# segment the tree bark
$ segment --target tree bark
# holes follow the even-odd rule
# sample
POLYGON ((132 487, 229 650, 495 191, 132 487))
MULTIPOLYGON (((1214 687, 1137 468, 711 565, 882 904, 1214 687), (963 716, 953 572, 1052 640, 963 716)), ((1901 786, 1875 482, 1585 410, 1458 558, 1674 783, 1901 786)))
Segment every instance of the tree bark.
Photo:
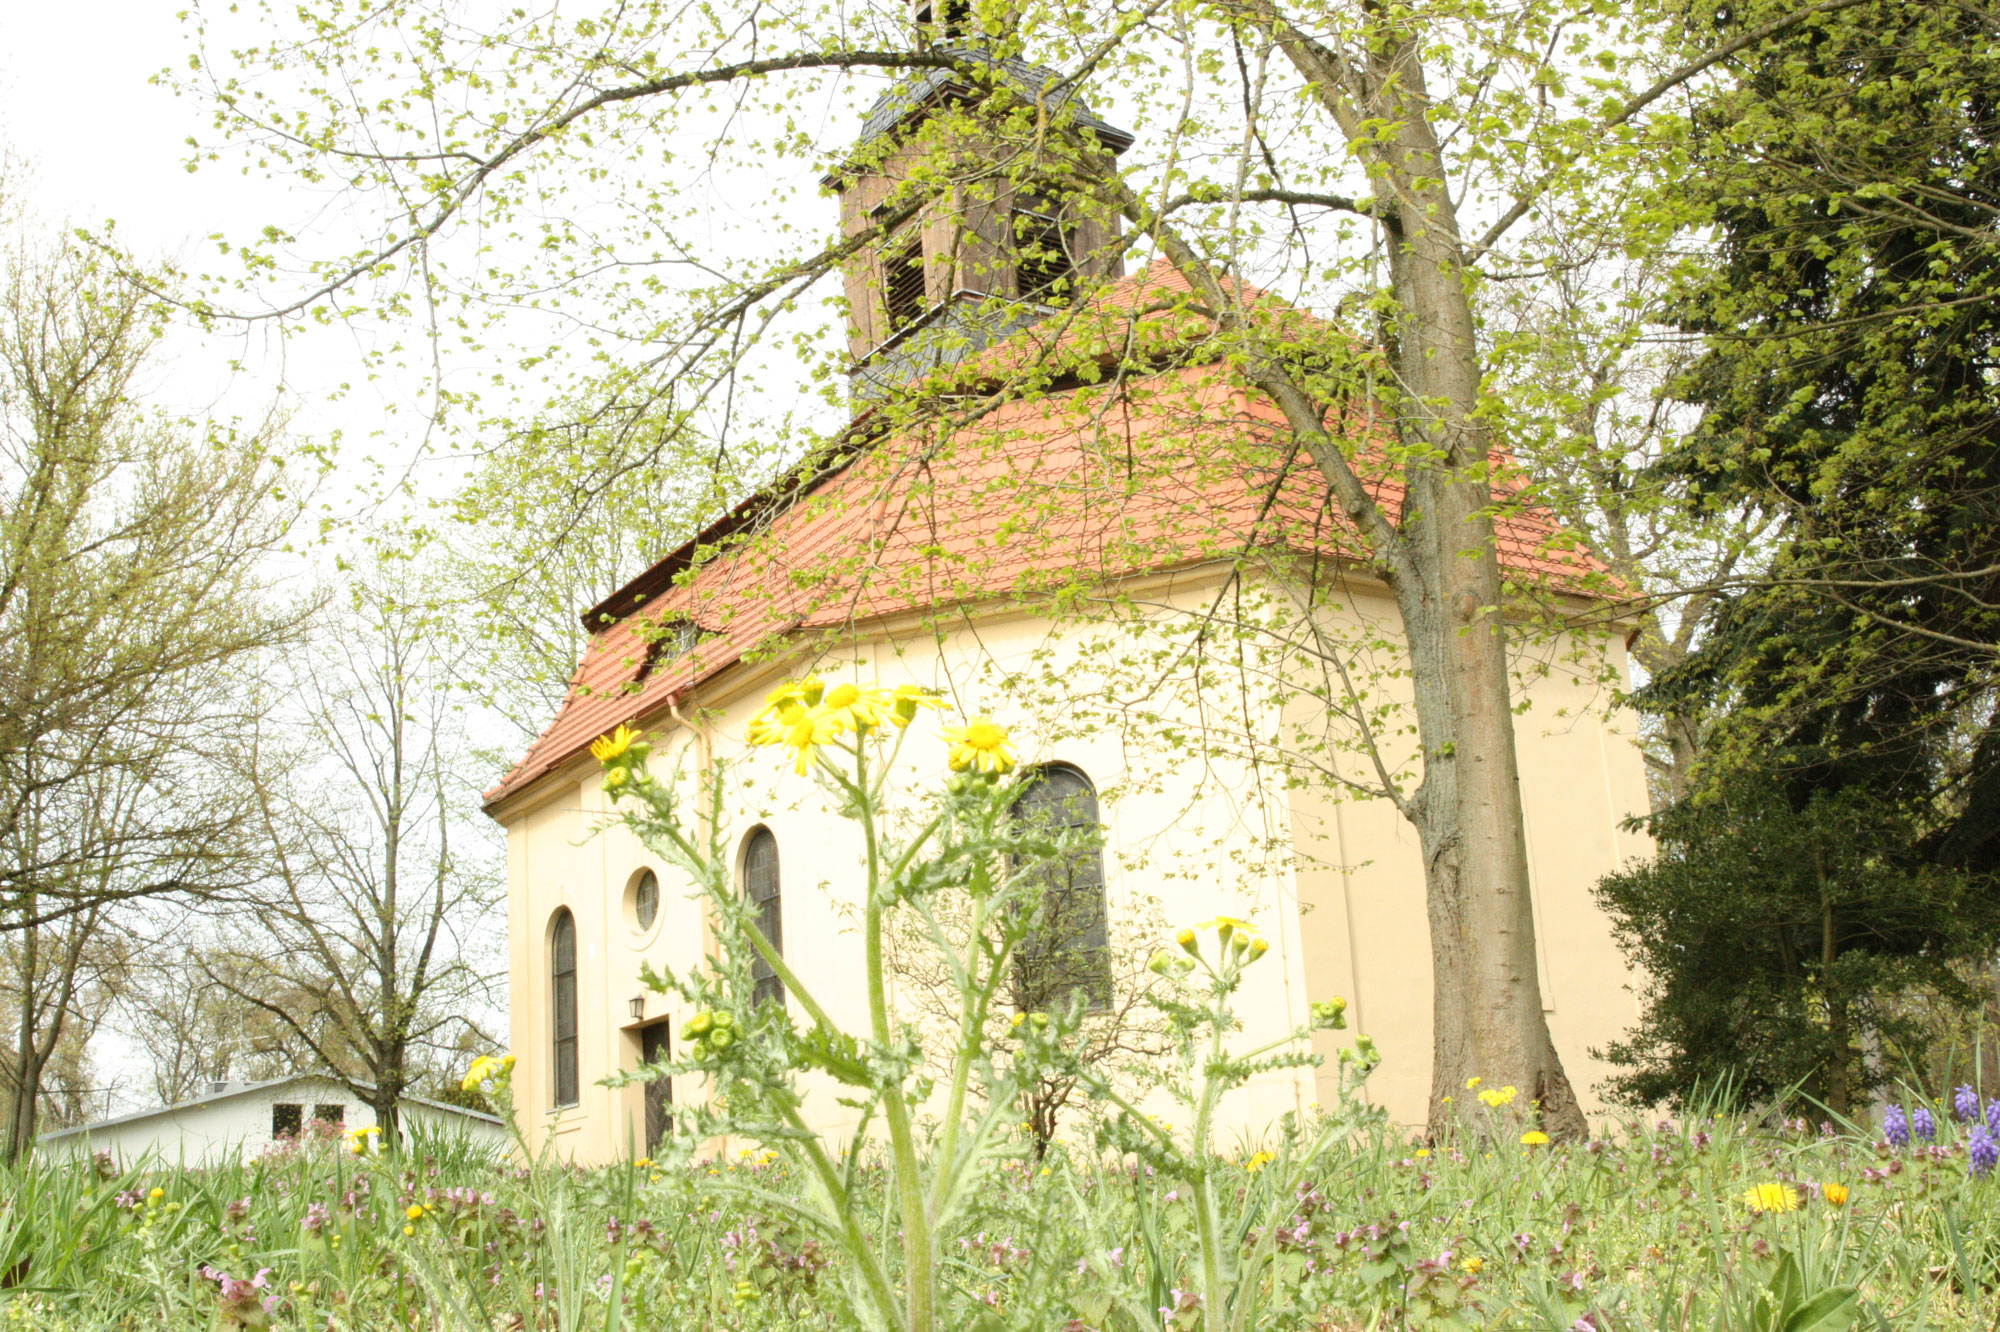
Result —
POLYGON ((1518 1088, 1539 1104, 1544 1129, 1557 1137, 1581 1137, 1588 1129, 1550 1034, 1541 999, 1514 733, 1500 565, 1491 510, 1492 440, 1478 413, 1483 372, 1457 220, 1433 126, 1416 37, 1382 18, 1359 58, 1331 50, 1294 29, 1267 0, 1248 0, 1247 12, 1291 60, 1371 170, 1379 191, 1371 212, 1385 229, 1396 312, 1391 362, 1398 376, 1394 420, 1406 497, 1393 525, 1376 509, 1324 426, 1321 407, 1302 420, 1305 397, 1275 360, 1262 369, 1289 391, 1274 394, 1360 530, 1397 601, 1406 634, 1424 776, 1401 809, 1418 832, 1425 868, 1434 975, 1433 1079, 1429 1118, 1434 1133, 1454 1123, 1453 1101, 1471 1077, 1518 1088))

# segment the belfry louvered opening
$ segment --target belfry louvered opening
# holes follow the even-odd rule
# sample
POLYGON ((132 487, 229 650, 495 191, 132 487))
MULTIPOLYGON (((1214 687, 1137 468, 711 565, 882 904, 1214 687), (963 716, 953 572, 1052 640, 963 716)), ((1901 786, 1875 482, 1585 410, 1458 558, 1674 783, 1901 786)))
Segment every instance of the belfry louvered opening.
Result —
POLYGON ((913 231, 892 241, 885 251, 883 272, 885 307, 889 332, 893 335, 916 323, 925 314, 926 298, 924 263, 920 236, 913 231))
POLYGON ((1075 230, 1063 218, 1060 201, 1042 193, 1026 193, 1017 197, 1012 216, 1016 255, 1016 291, 1021 298, 1049 302, 1066 300, 1073 288, 1077 270, 1075 230))

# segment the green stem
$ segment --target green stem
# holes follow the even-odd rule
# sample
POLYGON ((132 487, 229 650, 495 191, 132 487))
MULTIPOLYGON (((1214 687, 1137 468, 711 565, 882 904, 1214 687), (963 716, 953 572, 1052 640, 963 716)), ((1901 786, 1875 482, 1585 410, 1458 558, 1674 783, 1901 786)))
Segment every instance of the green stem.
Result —
MULTIPOLYGON (((904 1240, 908 1332, 934 1332, 933 1252, 920 1178, 917 1147, 904 1092, 904 1079, 899 1075, 884 1091, 884 1111, 896 1173, 896 1183, 904 1240)), ((867 855, 867 898, 864 916, 867 984, 872 1034, 879 1050, 886 1055, 891 1045, 891 1028, 885 978, 883 943, 884 925, 881 852, 875 821, 875 808, 868 784, 864 748, 857 744, 855 794, 860 804, 867 855)))
MULTIPOLYGON (((941 1210, 958 1173, 957 1147, 971 1068, 977 1056, 990 1001, 991 987, 977 983, 980 948, 988 918, 990 896, 980 893, 967 944, 960 1031, 943 1129, 936 1154, 936 1169, 927 1210, 928 1220, 934 1224, 941 1220, 941 1210)), ((1006 965, 1004 955, 995 968, 1006 965)))
POLYGON ((1210 1024, 1209 1056, 1201 1071, 1201 1093, 1197 1103, 1191 1150, 1197 1171, 1193 1185, 1203 1268, 1204 1321, 1220 1325, 1224 1314, 1219 1303, 1224 1286, 1220 1228, 1209 1178, 1214 1164, 1210 1144, 1210 1123, 1222 1080, 1215 1075, 1215 1067, 1225 1056, 1224 1036, 1229 1022, 1228 993, 1232 969, 1226 955, 1220 971, 1213 973, 1216 999, 1210 1024))
POLYGON ((885 1326, 893 1322, 898 1306, 893 1286, 869 1242, 837 1171, 819 1139, 812 1134, 801 1117, 795 1104, 781 1106, 781 1112, 797 1131, 797 1138, 838 1222, 848 1250, 861 1267, 865 1282, 875 1298, 885 1326))

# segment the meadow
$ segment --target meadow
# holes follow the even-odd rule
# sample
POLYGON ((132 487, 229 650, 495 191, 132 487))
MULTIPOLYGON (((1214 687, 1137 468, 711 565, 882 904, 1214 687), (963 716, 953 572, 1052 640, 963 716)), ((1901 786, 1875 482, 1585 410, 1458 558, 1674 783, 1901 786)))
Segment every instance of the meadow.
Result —
MULTIPOLYGON (((1051 1331, 1480 1327, 1552 1329, 1990 1329, 2000 1315, 2000 1180, 1991 1175, 1993 1103, 1915 1108, 1887 1129, 1721 1114, 1632 1121, 1604 1138, 1573 1144, 1523 1142, 1490 1134, 1428 1149, 1381 1125, 1314 1154, 1304 1175, 1282 1148, 1222 1163, 1216 1176, 1228 1246, 1238 1260, 1229 1308, 1209 1309, 1192 1292, 1197 1241, 1188 1200, 1134 1161, 1056 1144, 1038 1159, 1026 1134, 997 1147, 961 1224, 941 1238, 941 1327, 1051 1331)), ((0 1321, 6 1326, 84 1329, 815 1329, 865 1326, 840 1249, 822 1242, 782 1200, 800 1187, 775 1152, 735 1150, 670 1166, 648 1162, 591 1170, 483 1156, 456 1142, 427 1141, 400 1158, 319 1142, 208 1170, 48 1161, 0 1174, 0 1321)), ((886 1164, 864 1161, 852 1197, 865 1225, 885 1233, 896 1226, 886 1164)))

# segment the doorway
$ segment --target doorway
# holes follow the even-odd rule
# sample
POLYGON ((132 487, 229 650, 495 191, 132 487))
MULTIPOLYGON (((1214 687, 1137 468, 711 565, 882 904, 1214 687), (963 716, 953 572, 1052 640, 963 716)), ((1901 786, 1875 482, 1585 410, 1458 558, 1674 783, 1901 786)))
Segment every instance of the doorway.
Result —
MULTIPOLYGON (((672 1112, 671 1078, 661 1076, 643 1084, 645 1152, 649 1157, 672 1131, 672 1112)), ((669 1021, 661 1020, 640 1028, 641 1059, 649 1064, 663 1061, 670 1057, 669 1021)))

